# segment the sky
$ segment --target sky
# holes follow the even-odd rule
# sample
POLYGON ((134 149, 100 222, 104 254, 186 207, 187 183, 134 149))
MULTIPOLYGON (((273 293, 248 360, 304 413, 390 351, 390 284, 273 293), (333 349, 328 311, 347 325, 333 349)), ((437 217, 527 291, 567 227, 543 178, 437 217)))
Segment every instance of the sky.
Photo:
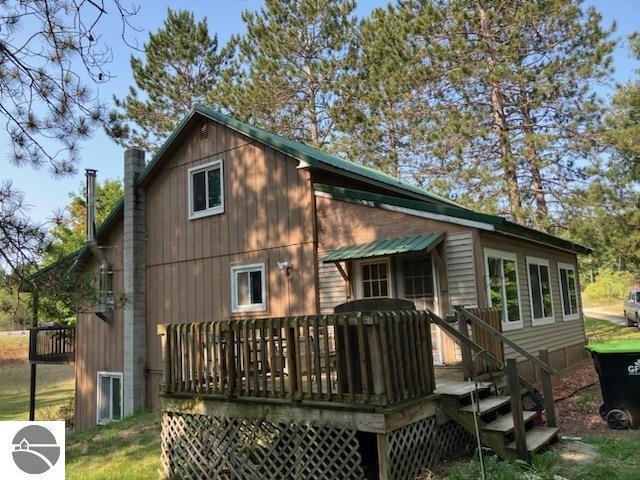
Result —
MULTIPOLYGON (((97 168, 99 180, 122 178, 123 166, 123 150, 101 131, 96 131, 91 138, 81 145, 81 159, 75 175, 59 179, 53 178, 46 168, 35 170, 29 167, 15 167, 10 165, 7 156, 8 146, 5 135, 0 135, 0 171, 0 180, 11 179, 14 187, 24 193, 27 212, 35 222, 45 223, 69 202, 69 192, 77 192, 84 183, 84 168, 97 168)), ((244 25, 241 19, 241 12, 246 9, 257 10, 262 4, 262 0, 205 0, 195 1, 137 0, 140 10, 132 22, 141 32, 129 31, 129 41, 136 41, 142 46, 149 34, 162 25, 168 7, 193 11, 197 19, 207 17, 210 33, 217 33, 221 45, 232 35, 244 32, 244 25)), ((614 53, 615 81, 625 82, 634 77, 634 70, 640 68, 640 64, 629 55, 625 38, 631 33, 640 29, 640 9, 629 0, 586 0, 584 5, 596 7, 602 14, 604 26, 608 26, 613 22, 617 23, 616 37, 623 39, 614 53)), ((124 97, 133 83, 129 62, 130 55, 137 53, 124 45, 120 37, 120 23, 116 15, 110 14, 101 26, 105 42, 113 46, 113 60, 109 67, 113 78, 100 87, 100 94, 104 100, 110 100, 113 96, 124 97)), ((357 15, 361 17, 368 15, 375 7, 387 5, 388 0, 358 0, 357 15)), ((598 92, 605 95, 611 94, 611 88, 602 85, 598 92)))

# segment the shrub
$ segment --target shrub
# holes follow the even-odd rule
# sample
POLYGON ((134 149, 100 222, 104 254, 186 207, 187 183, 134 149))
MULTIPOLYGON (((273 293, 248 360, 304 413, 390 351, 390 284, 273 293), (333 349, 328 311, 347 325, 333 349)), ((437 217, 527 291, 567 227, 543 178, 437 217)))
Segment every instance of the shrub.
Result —
POLYGON ((586 300, 593 302, 607 300, 623 300, 628 293, 630 287, 634 282, 634 274, 624 271, 616 271, 606 268, 599 270, 595 281, 587 285, 584 290, 584 296, 586 300))

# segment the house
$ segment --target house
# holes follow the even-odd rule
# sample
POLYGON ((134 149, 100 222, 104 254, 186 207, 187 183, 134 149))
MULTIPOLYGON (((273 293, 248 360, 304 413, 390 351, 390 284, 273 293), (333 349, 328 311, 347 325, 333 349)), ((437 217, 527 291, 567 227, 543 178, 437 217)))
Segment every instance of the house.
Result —
MULTIPOLYGON (((577 255, 591 253, 588 248, 511 222, 503 218, 474 212, 446 199, 376 171, 254 127, 204 107, 195 106, 149 163, 142 151, 126 150, 124 160, 124 198, 94 234, 89 225, 89 238, 95 248, 85 248, 77 259, 83 271, 99 273, 104 295, 99 311, 78 314, 75 342, 76 400, 76 428, 80 430, 126 416, 143 407, 160 408, 163 359, 158 326, 225 320, 267 319, 332 314, 336 306, 358 299, 402 298, 445 319, 458 306, 500 309, 498 323, 507 338, 529 352, 549 350, 549 364, 559 371, 584 358, 585 333, 582 320, 577 255), (124 305, 113 302, 113 293, 124 292, 124 305)), ((434 324, 431 328, 432 359, 435 365, 454 365, 461 361, 460 342, 434 324)), ((507 344, 504 356, 518 356, 523 377, 536 379, 534 364, 507 344)))

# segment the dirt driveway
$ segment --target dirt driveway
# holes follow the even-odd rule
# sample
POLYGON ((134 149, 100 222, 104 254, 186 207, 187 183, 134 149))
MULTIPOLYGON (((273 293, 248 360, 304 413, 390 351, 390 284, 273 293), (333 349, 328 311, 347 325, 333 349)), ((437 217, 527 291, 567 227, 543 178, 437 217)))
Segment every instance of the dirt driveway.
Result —
POLYGON ((584 307, 584 314, 588 317, 593 317, 609 321, 609 322, 620 325, 626 325, 626 319, 625 321, 622 305, 617 305, 613 306, 596 307, 588 308, 584 307))

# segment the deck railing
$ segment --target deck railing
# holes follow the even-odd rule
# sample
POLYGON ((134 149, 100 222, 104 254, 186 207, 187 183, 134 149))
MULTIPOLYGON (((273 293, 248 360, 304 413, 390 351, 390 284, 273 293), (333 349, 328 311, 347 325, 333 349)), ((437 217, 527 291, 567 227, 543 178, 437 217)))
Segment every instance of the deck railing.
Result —
POLYGON ((399 311, 276 318, 229 320, 200 323, 159 325, 158 332, 162 337, 164 372, 163 389, 166 394, 208 395, 214 397, 245 397, 278 401, 383 406, 428 395, 434 391, 434 376, 428 312, 418 311, 399 311))
POLYGON ((62 326, 40 327, 30 329, 30 337, 29 360, 33 363, 70 363, 74 362, 75 356, 75 326, 62 326))

